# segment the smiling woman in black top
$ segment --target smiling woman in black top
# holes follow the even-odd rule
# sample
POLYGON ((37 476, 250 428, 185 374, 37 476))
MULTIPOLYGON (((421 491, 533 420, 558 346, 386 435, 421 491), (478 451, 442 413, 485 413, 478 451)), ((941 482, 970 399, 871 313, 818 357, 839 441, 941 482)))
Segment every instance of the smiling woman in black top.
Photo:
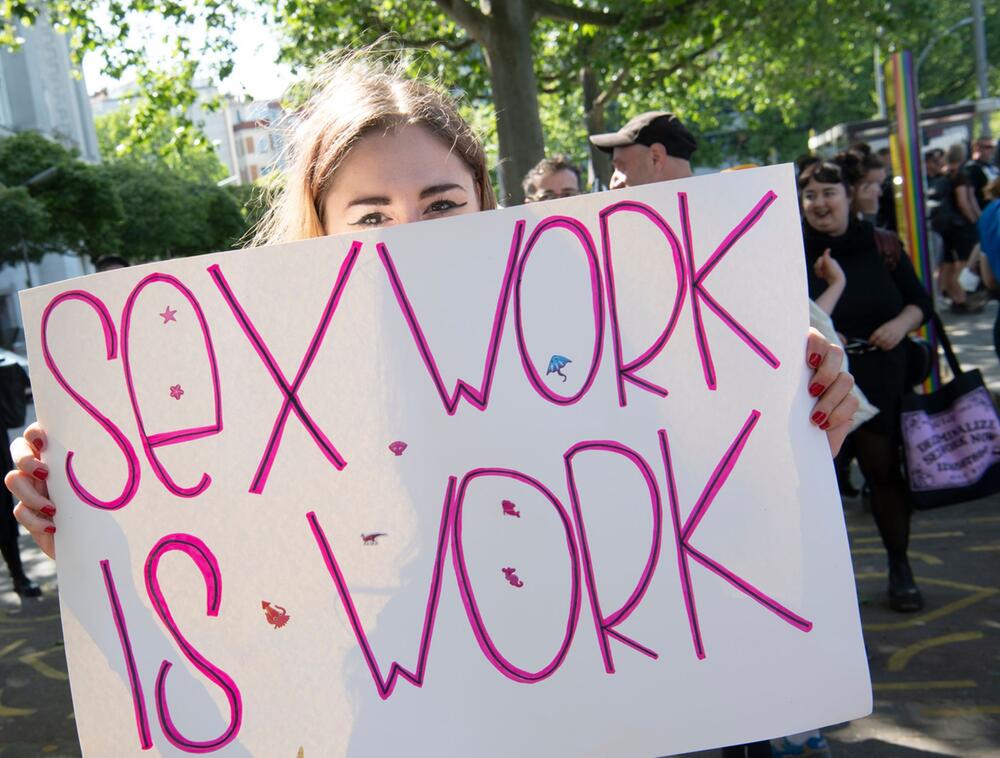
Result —
MULTIPOLYGON (((901 466, 899 423, 901 399, 907 390, 905 350, 902 343, 908 333, 925 322, 932 312, 932 302, 918 280, 905 252, 887 260, 880 251, 873 225, 857 219, 850 210, 851 190, 838 163, 822 161, 808 166, 799 177, 810 298, 820 299, 828 285, 816 272, 816 262, 828 253, 843 271, 847 282, 831 309, 832 322, 848 343, 853 340, 870 343, 868 351, 852 356, 850 368, 860 389, 881 412, 852 433, 859 464, 872 489, 872 511, 889 559, 889 599, 891 607, 899 611, 919 611, 923 599, 914 581, 907 557, 911 508, 901 466)), ((891 241, 899 251, 898 237, 891 241)))

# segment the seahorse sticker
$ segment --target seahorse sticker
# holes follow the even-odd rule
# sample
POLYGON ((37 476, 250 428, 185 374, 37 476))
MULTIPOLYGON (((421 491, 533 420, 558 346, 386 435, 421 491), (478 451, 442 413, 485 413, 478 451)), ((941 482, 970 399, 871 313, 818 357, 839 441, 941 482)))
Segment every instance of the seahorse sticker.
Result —
POLYGON ((509 567, 501 569, 507 581, 513 586, 519 588, 524 586, 523 581, 519 579, 515 572, 517 568, 509 567))

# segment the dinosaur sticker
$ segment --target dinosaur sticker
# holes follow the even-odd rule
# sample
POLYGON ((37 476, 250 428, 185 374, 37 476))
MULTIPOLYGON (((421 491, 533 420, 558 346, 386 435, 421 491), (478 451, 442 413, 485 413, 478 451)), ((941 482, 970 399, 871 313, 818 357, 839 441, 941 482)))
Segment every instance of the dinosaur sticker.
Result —
POLYGON ((515 517, 520 518, 520 512, 516 510, 516 504, 511 501, 505 499, 501 502, 503 513, 503 515, 515 517))
POLYGON ((364 546, 374 546, 378 545, 377 539, 383 536, 387 536, 387 533, 371 533, 367 534, 362 534, 361 536, 364 546))

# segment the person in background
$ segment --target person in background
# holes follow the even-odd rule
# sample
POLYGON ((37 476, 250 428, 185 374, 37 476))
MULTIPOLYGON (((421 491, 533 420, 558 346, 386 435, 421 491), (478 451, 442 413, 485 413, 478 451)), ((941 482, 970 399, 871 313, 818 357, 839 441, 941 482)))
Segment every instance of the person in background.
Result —
POLYGON ((565 155, 556 155, 550 158, 545 158, 529 171, 523 181, 522 186, 526 203, 565 198, 581 194, 581 172, 565 155))
POLYGON ((854 175, 854 193, 851 199, 851 206, 858 217, 878 227, 879 206, 882 196, 882 192, 887 176, 885 165, 877 155, 873 155, 870 147, 862 142, 850 149, 842 161, 851 160, 854 165, 852 171, 854 175))
POLYGON ((989 201, 984 194, 986 186, 1000 177, 1000 171, 993 162, 995 143, 991 136, 982 135, 972 144, 971 158, 963 167, 968 178, 974 195, 977 207, 980 211, 985 208, 989 201))
POLYGON ((589 136, 590 142, 603 151, 611 154, 614 171, 609 186, 611 190, 693 176, 690 159, 697 147, 697 141, 675 114, 662 111, 651 111, 636 116, 617 132, 589 136))
POLYGON ((102 273, 107 271, 129 267, 130 265, 128 261, 121 257, 116 255, 105 255, 97 259, 94 264, 96 273, 102 273))
POLYGON ((883 147, 877 151, 876 155, 885 168, 886 176, 882 185, 878 213, 875 223, 876 227, 886 229, 894 232, 898 230, 896 214, 893 170, 890 147, 883 147))
POLYGON ((944 244, 942 230, 947 228, 951 222, 953 207, 950 196, 950 184, 945 171, 946 166, 944 149, 932 148, 924 151, 925 174, 928 188, 926 206, 930 232, 929 236, 933 263, 936 269, 941 265, 944 244))
POLYGON ((902 343, 908 333, 923 324, 932 313, 932 302, 920 283, 898 238, 857 217, 849 208, 853 186, 844 167, 835 161, 810 165, 798 178, 810 298, 820 302, 831 283, 823 259, 829 256, 839 264, 847 281, 831 312, 835 328, 848 340, 851 370, 862 392, 881 411, 851 434, 860 467, 872 489, 872 513, 888 555, 888 597, 890 608, 899 612, 915 612, 923 607, 923 597, 915 582, 907 556, 911 511, 908 487, 902 475, 900 427, 901 401, 907 389, 906 349, 902 343), (860 347, 853 355, 849 347, 852 342, 860 347))
POLYGON ((958 281, 959 274, 972 253, 977 241, 976 223, 980 213, 969 178, 963 167, 966 157, 965 147, 961 144, 954 144, 946 152, 947 168, 947 196, 951 203, 951 210, 948 223, 942 226, 943 252, 938 280, 941 293, 951 301, 950 308, 953 313, 974 313, 982 310, 982 305, 974 306, 968 303, 966 293, 958 281))
MULTIPOLYGON (((20 554, 19 539, 19 527, 13 513, 14 501, 9 492, 5 492, 0 499, 0 551, 11 575, 14 591, 22 597, 37 597, 41 595, 41 590, 37 583, 28 578, 24 570, 20 554)), ((14 428, 24 426, 29 382, 24 368, 16 361, 7 359, 0 362, 0 412, 6 427, 14 428)), ((5 465, 9 469, 13 467, 11 455, 5 443, 4 449, 0 454, 0 465, 5 465)))
MULTIPOLYGON (((997 278, 1000 274, 1000 177, 985 185, 983 193, 986 204, 977 223, 982 255, 980 269, 984 285, 996 296, 1000 296, 1000 283, 997 278)), ((999 308, 993 330, 994 347, 997 356, 1000 361, 1000 310, 999 308)))

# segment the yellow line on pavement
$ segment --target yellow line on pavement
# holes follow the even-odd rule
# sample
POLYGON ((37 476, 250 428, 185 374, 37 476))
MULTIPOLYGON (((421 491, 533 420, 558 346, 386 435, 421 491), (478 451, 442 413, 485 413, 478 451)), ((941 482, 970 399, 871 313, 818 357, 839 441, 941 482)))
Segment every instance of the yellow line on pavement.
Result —
POLYGON ((29 666, 46 678, 62 681, 68 680, 68 675, 64 672, 54 668, 43 661, 39 659, 56 649, 54 648, 26 654, 18 658, 19 661, 29 666))
POLYGON ((983 632, 970 632, 956 633, 925 639, 902 648, 892 655, 889 659, 887 667, 889 671, 902 671, 914 656, 927 649, 939 646, 974 640, 983 639, 983 632))
POLYGON ((1000 544, 994 544, 992 545, 984 545, 972 546, 964 548, 965 551, 970 552, 993 552, 1000 551, 1000 544))
MULTIPOLYGON (((9 707, 5 706, 0 703, 0 717, 19 717, 33 715, 37 709, 31 708, 23 708, 9 707)), ((0 690, 0 696, 1 698, 4 690, 0 690)))
POLYGON ((1000 714, 1000 706, 988 706, 949 707, 943 708, 926 708, 921 710, 925 715, 943 717, 958 717, 984 714, 991 715, 1000 714))
POLYGON ((1000 516, 986 516, 984 517, 978 517, 970 518, 969 521, 971 523, 1000 523, 1000 516))
MULTIPOLYGON (((946 531, 944 532, 938 532, 911 534, 909 540, 917 540, 947 538, 962 537, 966 534, 961 531, 946 531)), ((881 542, 881 537, 866 537, 854 539, 855 543, 876 543, 881 542)))
MULTIPOLYGON (((942 565, 942 560, 928 553, 913 551, 907 551, 908 558, 920 560, 929 565, 942 565)), ((851 553, 855 555, 872 555, 885 554, 884 548, 852 548, 851 553)))
POLYGON ((0 658, 2 658, 6 655, 19 647, 26 642, 25 638, 11 643, 2 649, 0 649, 0 658))
POLYGON ((946 680, 942 681, 905 682, 883 683, 873 683, 873 691, 927 690, 954 689, 964 689, 977 687, 977 683, 972 680, 946 680))
POLYGON ((20 614, 16 614, 12 615, 4 612, 0 612, 0 623, 9 624, 16 624, 25 623, 32 624, 38 622, 50 621, 60 618, 59 614, 52 614, 47 616, 31 617, 24 616, 20 614))
MULTIPOLYGON (((925 613, 914 615, 904 621, 872 624, 863 624, 863 629, 869 631, 885 631, 920 626, 963 609, 994 595, 1000 590, 994 588, 982 587, 944 579, 924 578, 919 578, 919 584, 945 587, 970 592, 970 595, 925 613)), ((885 573, 865 573, 856 575, 856 580, 885 579, 885 573)))

